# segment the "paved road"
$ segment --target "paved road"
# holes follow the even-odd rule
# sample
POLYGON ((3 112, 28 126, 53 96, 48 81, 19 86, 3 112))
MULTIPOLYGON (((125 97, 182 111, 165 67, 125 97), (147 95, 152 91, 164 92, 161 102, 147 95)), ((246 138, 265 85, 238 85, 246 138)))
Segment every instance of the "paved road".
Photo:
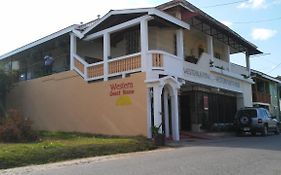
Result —
POLYGON ((147 153, 138 153, 102 158, 86 159, 83 161, 75 161, 71 163, 50 165, 37 166, 26 168, 22 168, 1 172, 0 173, 5 175, 7 174, 44 175, 175 175, 231 175, 281 175, 281 136, 276 136, 272 135, 267 137, 255 136, 257 137, 238 137, 228 138, 196 144, 192 143, 185 147, 168 149, 154 151, 147 153))

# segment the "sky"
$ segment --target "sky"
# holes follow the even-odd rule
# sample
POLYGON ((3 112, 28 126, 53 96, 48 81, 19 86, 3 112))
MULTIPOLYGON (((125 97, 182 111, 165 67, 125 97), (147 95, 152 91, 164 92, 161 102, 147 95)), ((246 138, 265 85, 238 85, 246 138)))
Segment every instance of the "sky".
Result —
MULTIPOLYGON (((1 24, 0 31, 1 35, 0 50, 0 56, 10 51, 62 29, 73 24, 85 23, 97 18, 98 15, 104 16, 110 9, 124 9, 131 8, 152 7, 166 2, 169 0, 108 0, 104 1, 98 0, 81 0, 77 1, 71 0, 23 0, 11 0, 1 2, 0 9, 0 20, 1 24)), ((281 53, 279 49, 281 49, 281 0, 191 0, 188 1, 213 17, 227 25, 243 37, 258 46, 259 49, 265 53, 264 55, 251 57, 251 66, 252 68, 273 76, 281 75, 281 53)), ((245 65, 245 60, 242 54, 231 56, 231 61, 238 64, 245 65)))

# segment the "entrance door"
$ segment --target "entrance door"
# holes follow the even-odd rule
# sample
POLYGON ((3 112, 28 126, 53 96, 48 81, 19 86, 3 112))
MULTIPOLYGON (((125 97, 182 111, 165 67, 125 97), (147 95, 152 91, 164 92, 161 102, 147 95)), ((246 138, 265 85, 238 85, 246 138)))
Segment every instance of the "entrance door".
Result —
POLYGON ((191 100, 191 95, 189 94, 185 94, 180 97, 180 101, 181 117, 181 130, 186 131, 191 131, 191 103, 192 105, 191 100))

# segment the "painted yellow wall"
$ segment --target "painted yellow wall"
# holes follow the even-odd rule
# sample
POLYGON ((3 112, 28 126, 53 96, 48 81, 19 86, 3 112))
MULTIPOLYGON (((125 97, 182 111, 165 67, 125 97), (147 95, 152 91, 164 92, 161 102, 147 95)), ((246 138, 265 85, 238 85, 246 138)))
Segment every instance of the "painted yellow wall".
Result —
MULTIPOLYGON (((39 130, 64 131, 73 131, 113 135, 146 135, 147 112, 146 111, 146 86, 144 82, 145 78, 145 73, 140 73, 134 74, 127 78, 90 83, 85 82, 75 71, 69 71, 41 78, 19 83, 11 92, 8 97, 8 107, 17 109, 23 113, 25 117, 29 117, 34 123, 34 127, 39 130), (110 96, 111 90, 111 85, 115 83, 130 83, 129 85, 125 85, 125 89, 134 91, 134 93, 126 96, 110 96)), ((114 93, 119 92, 114 90, 114 93)))

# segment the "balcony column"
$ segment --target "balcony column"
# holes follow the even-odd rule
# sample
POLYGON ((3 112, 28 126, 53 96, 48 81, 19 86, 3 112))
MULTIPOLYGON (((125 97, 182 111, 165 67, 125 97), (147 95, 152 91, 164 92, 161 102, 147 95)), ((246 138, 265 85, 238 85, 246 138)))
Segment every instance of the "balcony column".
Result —
MULTIPOLYGON (((161 99, 162 91, 163 87, 158 85, 154 85, 156 86, 153 86, 153 104, 154 112, 153 110, 154 114, 154 126, 159 127, 162 123, 162 106, 161 99)), ((162 132, 163 129, 161 125, 161 129, 160 127, 159 132, 162 132)))
POLYGON ((74 68, 74 54, 78 53, 77 52, 77 40, 76 36, 72 33, 70 35, 70 70, 73 70, 74 68))
POLYGON ((177 30, 176 36, 177 52, 177 56, 184 60, 184 44, 183 33, 183 29, 178 29, 180 30, 177 30))
POLYGON ((208 52, 211 56, 211 60, 213 60, 214 56, 213 40, 213 37, 209 35, 207 35, 207 42, 208 52))
POLYGON ((226 60, 229 64, 229 70, 231 73, 231 66, 230 53, 230 46, 228 45, 226 45, 226 60))
POLYGON ((104 81, 107 81, 108 79, 109 68, 108 67, 108 59, 110 55, 110 35, 109 33, 105 33, 103 36, 103 52, 104 68, 104 81))
POLYGON ((245 57, 246 61, 246 65, 248 72, 248 76, 251 76, 251 72, 250 63, 250 56, 248 52, 246 52, 245 57))
MULTIPOLYGON (((147 71, 148 64, 146 63, 148 63, 147 58, 148 60, 148 21, 149 20, 145 19, 140 22, 140 32, 141 48, 141 62, 142 72, 147 71)), ((150 61, 152 61, 151 59, 150 61)))

